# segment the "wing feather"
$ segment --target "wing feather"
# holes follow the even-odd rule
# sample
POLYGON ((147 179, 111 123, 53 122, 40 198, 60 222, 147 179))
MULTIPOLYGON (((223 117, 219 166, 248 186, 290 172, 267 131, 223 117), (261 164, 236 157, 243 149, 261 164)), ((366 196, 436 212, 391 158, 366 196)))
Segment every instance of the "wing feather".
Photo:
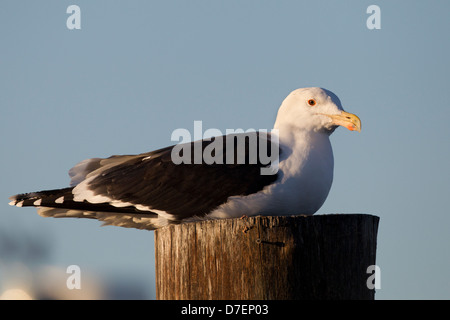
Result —
MULTIPOLYGON (((269 166, 259 161, 253 164, 249 162, 250 139, 246 140, 245 149, 245 163, 237 163, 238 149, 238 145, 234 144, 234 151, 235 162, 226 165, 226 148, 215 151, 223 157, 223 164, 206 164, 203 160, 202 164, 194 164, 194 155, 196 144, 200 143, 202 151, 217 139, 223 139, 222 145, 225 146, 226 135, 207 140, 203 140, 189 143, 185 147, 191 148, 191 164, 175 164, 171 159, 171 154, 174 146, 138 155, 128 156, 115 156, 105 159, 92 159, 82 162, 71 170, 72 181, 77 184, 73 191, 77 201, 85 200, 91 202, 103 202, 107 199, 119 206, 119 202, 147 208, 152 210, 165 212, 173 216, 174 220, 180 220, 193 216, 203 216, 227 201, 230 196, 247 195, 258 192, 277 179, 277 174, 271 175, 261 175, 260 168, 269 166), (81 176, 85 179, 80 181, 81 176)), ((265 139, 269 149, 271 146, 270 136, 261 137, 257 132, 243 134, 246 135, 256 134, 257 139, 265 139)), ((242 138, 239 133, 235 138, 242 138)))

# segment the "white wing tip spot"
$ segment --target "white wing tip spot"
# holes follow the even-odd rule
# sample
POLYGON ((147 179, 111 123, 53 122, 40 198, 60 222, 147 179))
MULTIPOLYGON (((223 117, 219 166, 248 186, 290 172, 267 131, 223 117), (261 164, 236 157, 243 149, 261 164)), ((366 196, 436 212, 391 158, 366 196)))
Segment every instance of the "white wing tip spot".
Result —
POLYGON ((64 201, 64 196, 62 196, 58 198, 53 202, 60 204, 62 204, 64 201))

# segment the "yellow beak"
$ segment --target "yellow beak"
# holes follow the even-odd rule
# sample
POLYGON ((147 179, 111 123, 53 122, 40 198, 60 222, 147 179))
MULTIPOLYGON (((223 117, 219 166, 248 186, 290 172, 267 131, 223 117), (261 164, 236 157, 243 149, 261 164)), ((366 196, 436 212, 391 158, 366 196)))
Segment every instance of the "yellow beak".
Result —
POLYGON ((359 118, 359 117, 354 114, 343 111, 338 115, 334 115, 322 114, 331 118, 333 124, 342 126, 352 131, 356 131, 360 132, 361 130, 361 122, 359 118))

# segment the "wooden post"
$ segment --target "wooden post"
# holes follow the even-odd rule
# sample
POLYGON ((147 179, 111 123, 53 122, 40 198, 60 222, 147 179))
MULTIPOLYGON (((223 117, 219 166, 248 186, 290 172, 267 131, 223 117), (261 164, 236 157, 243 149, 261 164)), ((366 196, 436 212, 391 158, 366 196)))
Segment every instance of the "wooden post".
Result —
POLYGON ((260 216, 237 219, 209 220, 168 226, 155 231, 156 279, 156 299, 190 299, 194 300, 215 299, 373 299, 375 291, 368 288, 367 281, 372 274, 366 272, 369 265, 375 265, 377 232, 379 217, 363 214, 330 214, 311 216, 260 216))

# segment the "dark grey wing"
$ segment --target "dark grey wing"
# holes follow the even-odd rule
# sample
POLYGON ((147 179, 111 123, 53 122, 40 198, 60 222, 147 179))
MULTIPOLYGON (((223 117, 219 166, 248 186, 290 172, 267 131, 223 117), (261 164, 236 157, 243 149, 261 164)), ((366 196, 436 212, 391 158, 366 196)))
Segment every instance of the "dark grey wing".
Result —
POLYGON ((95 196, 108 198, 110 202, 132 204, 141 210, 147 208, 166 212, 178 220, 193 216, 203 216, 227 201, 230 196, 245 195, 256 193, 277 179, 278 174, 261 174, 261 169, 272 165, 257 154, 265 152, 269 156, 278 155, 280 151, 278 144, 271 141, 270 135, 253 132, 218 137, 169 147, 155 151, 135 156, 131 156, 118 164, 103 170, 93 166, 99 174, 95 176, 86 175, 90 180, 85 187, 95 196), (185 161, 179 164, 174 163, 174 156, 182 157, 185 161), (202 154, 200 161, 198 155, 200 149, 202 154), (236 142, 231 144, 231 139, 236 142), (255 151, 257 155, 255 160, 255 151))

